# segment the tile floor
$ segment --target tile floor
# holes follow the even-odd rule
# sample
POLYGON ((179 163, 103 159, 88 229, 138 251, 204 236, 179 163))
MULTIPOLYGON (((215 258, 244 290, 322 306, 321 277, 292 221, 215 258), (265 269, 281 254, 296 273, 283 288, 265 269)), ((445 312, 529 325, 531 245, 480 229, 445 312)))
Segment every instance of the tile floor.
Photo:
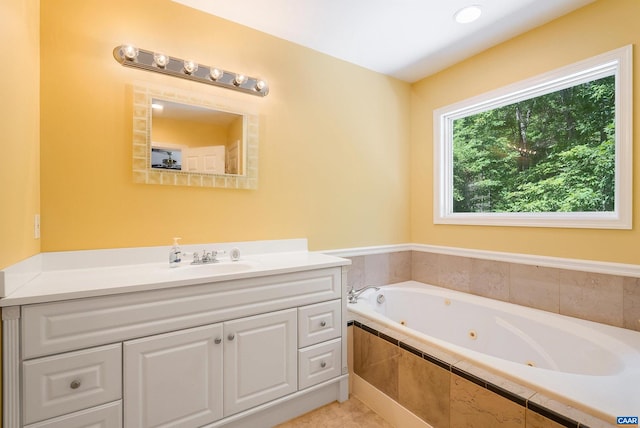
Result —
POLYGON ((279 425, 275 428, 393 428, 393 427, 356 398, 352 396, 348 400, 343 403, 334 402, 294 419, 279 425))

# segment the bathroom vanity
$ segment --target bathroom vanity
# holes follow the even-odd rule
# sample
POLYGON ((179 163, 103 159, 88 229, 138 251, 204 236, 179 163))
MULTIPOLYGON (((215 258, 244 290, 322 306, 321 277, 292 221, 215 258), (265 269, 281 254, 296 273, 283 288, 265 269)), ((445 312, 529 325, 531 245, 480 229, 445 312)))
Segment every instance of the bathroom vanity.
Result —
POLYGON ((348 398, 345 309, 345 268, 349 260, 305 251, 278 251, 266 254, 249 254, 237 262, 226 261, 204 266, 183 266, 170 270, 167 263, 149 263, 42 271, 0 302, 3 307, 3 348, 4 428, 27 427, 182 427, 269 427, 327 403, 348 398))

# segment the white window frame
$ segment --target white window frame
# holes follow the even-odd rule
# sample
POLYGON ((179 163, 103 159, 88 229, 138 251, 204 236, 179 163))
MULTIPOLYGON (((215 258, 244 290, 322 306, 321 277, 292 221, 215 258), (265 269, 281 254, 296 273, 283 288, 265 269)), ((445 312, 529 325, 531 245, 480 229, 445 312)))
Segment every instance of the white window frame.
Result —
POLYGON ((455 103, 435 110, 433 118, 434 130, 434 203, 433 216, 436 224, 581 228, 614 229, 632 229, 632 122, 632 45, 620 48, 478 96, 455 103), (453 213, 453 124, 454 120, 577 85, 611 75, 615 75, 615 195, 614 212, 597 212, 487 213, 453 213))

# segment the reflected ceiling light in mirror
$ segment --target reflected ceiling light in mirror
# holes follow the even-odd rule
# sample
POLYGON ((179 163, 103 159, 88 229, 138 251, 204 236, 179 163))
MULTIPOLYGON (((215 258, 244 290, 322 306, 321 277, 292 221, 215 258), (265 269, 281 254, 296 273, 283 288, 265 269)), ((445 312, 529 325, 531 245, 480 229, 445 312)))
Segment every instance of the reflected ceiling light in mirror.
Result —
POLYGON ((114 47, 113 56, 121 65, 173 76, 208 84, 263 97, 269 93, 269 87, 264 80, 200 64, 194 61, 186 60, 147 50, 137 48, 131 45, 122 45, 114 47))
POLYGON ((151 105, 152 109, 156 111, 161 112, 164 110, 164 106, 162 104, 153 102, 151 105))
POLYGON ((480 16, 482 12, 480 5, 472 5, 463 8, 459 10, 454 14, 454 18, 457 23, 465 24, 473 22, 477 20, 480 16))

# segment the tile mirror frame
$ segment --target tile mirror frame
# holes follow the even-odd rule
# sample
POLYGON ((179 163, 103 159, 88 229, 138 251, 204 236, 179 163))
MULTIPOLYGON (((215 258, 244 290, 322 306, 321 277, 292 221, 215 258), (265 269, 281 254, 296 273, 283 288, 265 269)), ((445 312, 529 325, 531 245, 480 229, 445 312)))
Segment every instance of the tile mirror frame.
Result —
POLYGON ((133 95, 133 183, 178 186, 257 190, 258 171, 259 120, 257 115, 238 111, 228 106, 221 100, 214 97, 167 87, 152 86, 140 84, 134 84, 132 88, 133 95), (169 101, 239 114, 244 116, 245 162, 244 160, 243 175, 199 173, 173 170, 155 169, 151 167, 152 132, 152 110, 151 103, 154 98, 159 98, 169 101))

